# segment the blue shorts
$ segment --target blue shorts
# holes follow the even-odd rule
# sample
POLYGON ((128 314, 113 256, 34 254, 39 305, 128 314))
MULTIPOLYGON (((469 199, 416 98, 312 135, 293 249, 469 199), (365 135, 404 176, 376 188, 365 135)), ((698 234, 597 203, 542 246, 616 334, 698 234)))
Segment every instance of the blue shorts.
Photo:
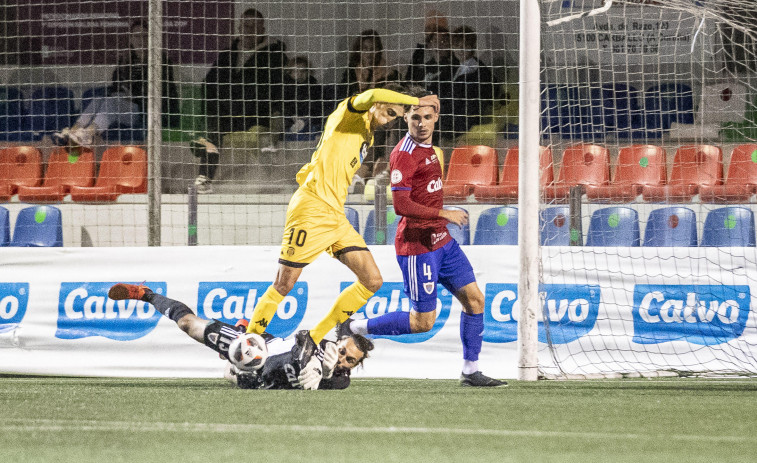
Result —
POLYGON ((453 294, 457 293, 459 289, 475 281, 475 276, 471 264, 454 239, 442 247, 434 251, 418 255, 404 256, 397 255, 397 259, 403 274, 404 292, 412 301, 414 309, 419 312, 429 312, 436 309, 437 301, 437 283, 441 284, 453 294))

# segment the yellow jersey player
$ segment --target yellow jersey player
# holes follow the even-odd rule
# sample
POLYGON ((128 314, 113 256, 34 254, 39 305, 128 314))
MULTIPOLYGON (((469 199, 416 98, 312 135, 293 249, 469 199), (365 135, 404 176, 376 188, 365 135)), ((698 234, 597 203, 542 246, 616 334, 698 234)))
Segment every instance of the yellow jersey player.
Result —
POLYGON ((275 313, 279 304, 294 286, 304 267, 315 260, 324 250, 344 264, 356 275, 357 281, 342 291, 325 317, 309 332, 303 331, 298 341, 302 346, 301 364, 305 365, 317 345, 334 326, 345 321, 364 304, 381 286, 383 282, 380 272, 362 236, 354 230, 345 215, 344 206, 350 184, 373 141, 373 131, 404 115, 411 105, 432 106, 438 111, 440 101, 434 94, 420 98, 401 93, 402 87, 391 83, 387 88, 371 89, 342 101, 328 119, 318 145, 309 162, 301 168, 296 177, 300 186, 289 201, 277 273, 272 284, 258 301, 246 331, 262 334, 275 313))

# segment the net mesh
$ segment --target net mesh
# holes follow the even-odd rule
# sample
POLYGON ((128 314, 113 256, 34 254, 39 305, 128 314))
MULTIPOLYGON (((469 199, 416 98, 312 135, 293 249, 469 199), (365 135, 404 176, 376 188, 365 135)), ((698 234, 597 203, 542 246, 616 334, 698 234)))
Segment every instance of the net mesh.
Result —
POLYGON ((552 149, 556 182, 543 188, 544 207, 542 236, 552 241, 542 248, 543 309, 540 325, 540 369, 546 377, 585 377, 615 375, 717 374, 753 374, 757 371, 751 286, 754 282, 753 187, 749 176, 755 161, 755 32, 752 9, 747 1, 615 1, 611 3, 570 1, 543 2, 542 144, 552 149), (585 247, 551 247, 550 243, 585 247))

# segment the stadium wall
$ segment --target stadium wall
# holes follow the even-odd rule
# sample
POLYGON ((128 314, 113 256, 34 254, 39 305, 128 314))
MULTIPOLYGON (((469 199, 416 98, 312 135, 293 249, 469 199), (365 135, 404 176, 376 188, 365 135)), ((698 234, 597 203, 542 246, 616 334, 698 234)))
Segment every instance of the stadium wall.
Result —
MULTIPOLYGON (((221 377, 223 364, 215 353, 188 338, 171 322, 145 303, 133 301, 107 302, 107 290, 114 282, 146 282, 155 290, 197 308, 198 315, 232 322, 250 315, 257 297, 263 294, 275 270, 278 247, 114 248, 0 249, 3 264, 0 288, 0 373, 143 377, 221 377)), ((542 295, 546 309, 539 321, 539 346, 551 345, 550 354, 540 349, 542 371, 568 373, 574 367, 586 373, 595 365, 610 365, 610 372, 643 371, 651 365, 670 372, 699 364, 711 371, 733 368, 749 371, 757 338, 757 313, 751 309, 755 283, 746 276, 757 271, 757 251, 753 248, 720 248, 674 249, 619 248, 608 254, 607 249, 546 247, 544 253, 542 295), (729 270, 720 265, 725 254, 747 266, 729 270), (672 274, 691 276, 686 282, 665 277, 672 274), (611 281, 618 268, 623 269, 623 281, 611 281), (561 360, 557 368, 551 359, 561 360)), ((422 378, 456 378, 460 372, 459 305, 446 290, 441 290, 437 304, 438 319, 431 332, 377 341, 377 349, 358 376, 422 378)), ((494 377, 516 377, 517 260, 491 259, 491 255, 518 255, 514 247, 466 246, 486 301, 484 346, 480 361, 483 370, 494 377)), ((282 304, 268 331, 282 337, 313 325, 353 276, 345 267, 325 255, 305 269, 302 278, 282 304)), ((371 318, 392 310, 409 310, 409 302, 402 293, 401 275, 391 246, 372 247, 386 283, 358 314, 371 318)))

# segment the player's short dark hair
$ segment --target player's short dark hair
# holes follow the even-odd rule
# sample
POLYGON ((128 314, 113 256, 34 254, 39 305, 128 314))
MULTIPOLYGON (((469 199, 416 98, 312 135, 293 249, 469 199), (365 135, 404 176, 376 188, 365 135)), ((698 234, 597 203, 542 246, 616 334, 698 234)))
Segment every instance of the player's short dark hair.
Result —
POLYGON ((254 8, 248 8, 242 13, 242 17, 245 18, 251 18, 264 19, 264 17, 262 13, 258 10, 254 8))
POLYGON ((369 339, 362 335, 358 334, 352 334, 351 336, 357 348, 363 353, 363 357, 357 364, 362 366, 364 360, 369 357, 369 352, 374 349, 374 343, 369 339))

